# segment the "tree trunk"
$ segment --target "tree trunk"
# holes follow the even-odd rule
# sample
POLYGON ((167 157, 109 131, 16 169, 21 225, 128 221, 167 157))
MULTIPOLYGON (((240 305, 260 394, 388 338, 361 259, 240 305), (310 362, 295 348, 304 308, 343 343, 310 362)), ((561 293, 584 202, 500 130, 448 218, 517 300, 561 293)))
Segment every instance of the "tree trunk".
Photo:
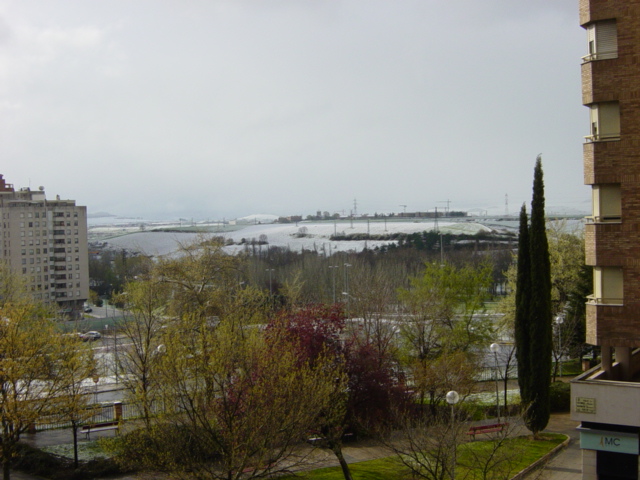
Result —
POLYGON ((330 448, 336 456, 340 464, 345 480, 353 480, 349 467, 344 457, 342 452, 341 445, 337 442, 331 442, 330 448))
POLYGON ((4 459, 3 457, 3 480, 10 480, 10 463, 9 459, 5 457, 4 459))
POLYGON ((79 465, 78 456, 78 448, 77 429, 77 425, 75 421, 72 421, 73 444, 74 452, 74 469, 77 469, 79 465))

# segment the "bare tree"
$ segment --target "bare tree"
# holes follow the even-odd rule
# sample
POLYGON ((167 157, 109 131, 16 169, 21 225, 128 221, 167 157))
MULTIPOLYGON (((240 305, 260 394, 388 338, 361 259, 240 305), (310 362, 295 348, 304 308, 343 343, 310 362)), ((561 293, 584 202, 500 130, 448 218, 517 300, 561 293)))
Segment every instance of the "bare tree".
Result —
POLYGON ((161 352, 163 347, 163 326, 167 321, 166 313, 168 300, 170 292, 169 284, 159 280, 154 276, 149 276, 126 284, 124 293, 119 296, 125 306, 126 316, 117 326, 130 342, 127 346, 121 348, 116 359, 118 363, 117 367, 123 372, 122 381, 128 393, 129 398, 140 407, 143 419, 147 428, 150 427, 153 404, 158 392, 158 376, 157 372, 158 356, 161 352))

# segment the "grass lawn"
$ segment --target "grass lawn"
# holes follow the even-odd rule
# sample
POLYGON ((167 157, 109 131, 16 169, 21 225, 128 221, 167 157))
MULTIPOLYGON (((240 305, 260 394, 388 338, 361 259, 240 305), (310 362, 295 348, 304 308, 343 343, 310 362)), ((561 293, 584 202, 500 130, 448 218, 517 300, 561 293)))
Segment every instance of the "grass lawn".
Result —
MULTIPOLYGON (((78 456, 80 461, 89 461, 98 458, 108 458, 110 455, 100 448, 99 440, 95 440, 91 441, 78 441, 78 456)), ((48 453, 68 458, 73 459, 73 444, 60 444, 42 448, 42 450, 48 453)))
MULTIPOLYGON (((508 458, 508 469, 515 474, 541 458, 566 439, 566 435, 556 434, 543 434, 544 439, 536 442, 529 437, 521 437, 510 439, 500 452, 506 453, 508 458)), ((350 469, 355 480, 409 480, 411 476, 406 469, 396 457, 389 457, 380 459, 350 464, 350 469)), ((471 458, 475 455, 481 456, 483 451, 490 451, 490 441, 477 441, 459 446, 458 463, 456 470, 458 478, 471 478, 475 477, 464 464, 471 464, 471 458)), ((344 478, 340 467, 330 467, 301 473, 294 477, 283 477, 284 480, 302 479, 309 480, 340 480, 344 478)))

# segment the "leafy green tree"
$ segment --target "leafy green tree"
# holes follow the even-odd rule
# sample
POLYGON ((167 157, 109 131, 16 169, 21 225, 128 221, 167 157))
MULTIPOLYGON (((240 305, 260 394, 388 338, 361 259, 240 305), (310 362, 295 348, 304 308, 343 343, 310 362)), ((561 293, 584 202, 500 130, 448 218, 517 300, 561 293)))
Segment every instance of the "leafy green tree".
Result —
POLYGON ((91 346, 76 335, 65 335, 60 339, 64 344, 55 368, 55 375, 62 380, 62 386, 59 395, 55 400, 56 406, 55 408, 61 417, 71 423, 73 439, 73 454, 74 468, 78 468, 78 428, 94 415, 95 411, 90 408, 91 397, 83 383, 86 379, 91 377, 95 373, 96 363, 91 346))
POLYGON ((489 297, 492 269, 487 263, 476 267, 469 265, 458 267, 450 263, 443 264, 426 262, 421 276, 410 278, 410 288, 399 289, 399 297, 406 308, 408 314, 400 326, 403 338, 408 344, 410 355, 423 360, 437 357, 442 352, 469 351, 472 346, 486 343, 491 337, 493 330, 492 322, 478 315, 485 311, 485 302, 489 297))
POLYGON ((167 314, 177 317, 195 316, 199 318, 212 318, 220 315, 221 309, 229 292, 239 288, 239 276, 244 257, 228 255, 223 250, 224 245, 221 240, 216 238, 212 239, 200 238, 196 242, 181 246, 177 256, 169 258, 162 259, 154 269, 154 274, 158 280, 168 285, 170 298, 167 314))
POLYGON ((0 458, 3 468, 3 479, 10 480, 10 464, 16 453, 16 447, 22 435, 43 416, 63 414, 68 407, 61 408, 61 402, 70 402, 69 386, 78 380, 61 372, 66 371, 65 363, 78 363, 83 354, 56 332, 55 327, 46 309, 32 300, 21 279, 10 271, 6 265, 0 263, 0 458))

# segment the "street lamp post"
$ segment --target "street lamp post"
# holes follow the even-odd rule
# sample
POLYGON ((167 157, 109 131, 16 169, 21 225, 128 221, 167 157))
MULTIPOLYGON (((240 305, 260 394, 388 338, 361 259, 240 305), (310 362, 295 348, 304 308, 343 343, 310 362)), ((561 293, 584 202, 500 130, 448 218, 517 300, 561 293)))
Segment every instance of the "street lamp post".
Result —
MULTIPOLYGON (((498 375, 498 362, 497 355, 500 351, 500 345, 497 343, 493 343, 489 346, 491 351, 494 355, 494 376, 495 380, 496 396, 497 414, 498 422, 500 422, 500 403, 499 398, 498 375)), ((506 409, 506 404, 505 407, 506 409)))
POLYGON ((559 342, 558 340, 558 347, 559 355, 558 353, 559 369, 559 373, 560 379, 562 376, 562 325, 564 321, 564 316, 561 314, 556 317, 555 322, 557 326, 559 342))
POLYGON ((349 293, 349 285, 348 272, 348 268, 352 266, 352 265, 348 263, 344 263, 345 271, 344 269, 345 281, 345 290, 347 297, 349 293))
POLYGON ((337 264, 336 266, 329 266, 328 268, 332 271, 333 291, 333 302, 335 305, 336 301, 336 271, 338 268, 337 264))
POLYGON ((272 274, 274 271, 274 269, 266 269, 266 270, 269 274, 269 287, 270 295, 272 295, 272 274))
POLYGON ((344 263, 345 271, 344 269, 345 281, 345 289, 344 296, 346 297, 347 309, 347 314, 349 310, 349 283, 348 272, 348 268, 352 266, 352 265, 348 263, 344 263))
POLYGON ((99 380, 100 378, 98 374, 94 374, 92 377, 94 384, 94 403, 97 404, 98 402, 98 386, 99 380))
POLYGON ((451 407, 451 421, 452 443, 452 453, 451 476, 451 480, 455 480, 456 453, 455 426, 455 412, 454 407, 459 401, 459 394, 455 391, 452 390, 447 393, 445 398, 447 402, 451 407))

